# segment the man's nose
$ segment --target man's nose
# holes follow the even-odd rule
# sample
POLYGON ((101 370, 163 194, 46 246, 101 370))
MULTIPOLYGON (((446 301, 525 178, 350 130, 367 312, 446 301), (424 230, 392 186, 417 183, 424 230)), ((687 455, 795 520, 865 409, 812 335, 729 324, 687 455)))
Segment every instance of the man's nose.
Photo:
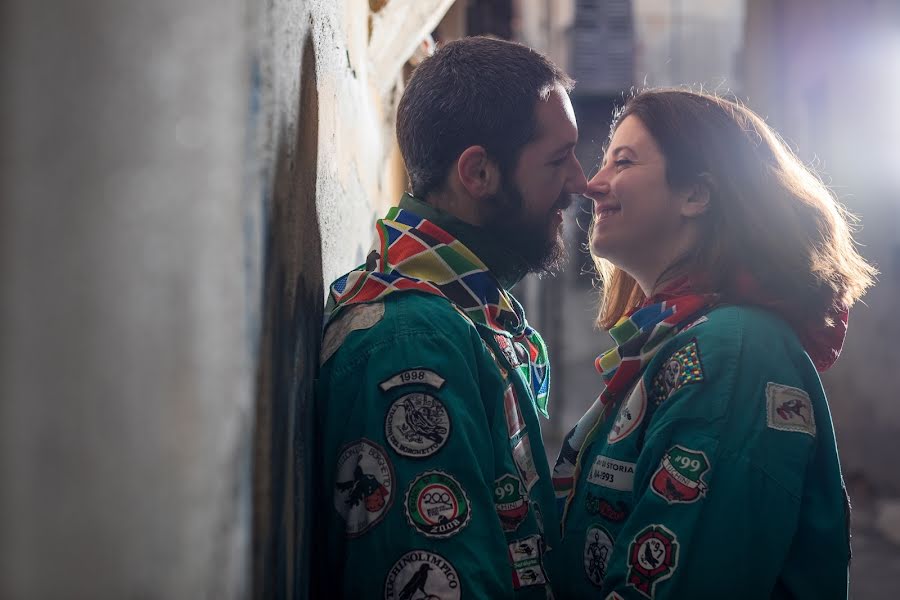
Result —
POLYGON ((587 180, 580 164, 576 159, 575 164, 574 171, 567 182, 566 191, 571 194, 584 194, 587 188, 587 180))

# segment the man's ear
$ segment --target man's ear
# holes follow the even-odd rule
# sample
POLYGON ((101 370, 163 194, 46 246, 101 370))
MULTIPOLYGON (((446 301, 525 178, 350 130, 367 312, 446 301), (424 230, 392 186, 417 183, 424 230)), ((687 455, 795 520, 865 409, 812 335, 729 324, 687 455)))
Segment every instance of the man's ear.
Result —
POLYGON ((690 218, 697 217, 707 212, 710 206, 714 185, 711 175, 704 173, 699 176, 699 180, 686 190, 687 194, 684 199, 682 204, 681 211, 682 216, 690 218))
POLYGON ((457 161, 457 174, 461 184, 473 199, 482 199, 494 195, 499 191, 500 183, 500 171, 494 160, 490 159, 485 149, 481 146, 470 146, 463 151, 457 161))

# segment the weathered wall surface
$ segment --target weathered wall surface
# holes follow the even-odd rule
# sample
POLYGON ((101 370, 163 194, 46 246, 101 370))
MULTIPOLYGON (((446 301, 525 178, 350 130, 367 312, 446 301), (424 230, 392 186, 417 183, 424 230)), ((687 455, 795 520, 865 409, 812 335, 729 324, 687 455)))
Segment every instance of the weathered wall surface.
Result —
POLYGON ((0 243, 0 598, 182 598, 305 597, 305 478, 309 402, 315 371, 326 283, 361 262, 371 242, 372 222, 405 185, 392 134, 401 71, 406 60, 451 4, 451 0, 214 2, 205 0, 118 3, 93 0, 80 3, 11 1, 3 7, 2 101, 0 243))

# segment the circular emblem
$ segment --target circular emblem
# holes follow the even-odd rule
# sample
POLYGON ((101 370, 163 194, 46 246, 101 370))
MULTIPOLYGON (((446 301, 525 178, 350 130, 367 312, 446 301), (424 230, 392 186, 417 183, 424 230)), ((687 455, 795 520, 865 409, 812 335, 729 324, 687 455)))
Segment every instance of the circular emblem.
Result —
POLYGON ((418 476, 412 483, 407 491, 405 504, 407 517, 411 525, 428 537, 445 538, 455 535, 469 523, 471 511, 468 497, 458 482, 452 476, 440 471, 427 471, 418 476))
POLYGON ((661 525, 650 525, 641 531, 630 544, 628 560, 629 569, 627 578, 628 584, 634 587, 648 597, 652 598, 658 582, 670 577, 677 566, 679 546, 674 533, 661 525))
POLYGON ((413 458, 420 458, 430 456, 442 448, 449 437, 451 425, 449 416, 443 403, 435 396, 424 393, 410 393, 399 398, 391 404, 385 420, 385 436, 391 448, 400 455, 413 458))
POLYGON ((629 435, 636 429, 643 419, 646 412, 647 404, 647 397, 643 380, 640 380, 638 384, 620 408, 616 419, 608 435, 608 442, 611 444, 620 441, 629 435))
POLYGON ((359 536, 379 522, 388 510, 394 498, 394 471, 386 453, 380 446, 366 439, 361 439, 344 447, 341 451, 337 463, 334 496, 334 507, 346 523, 345 533, 351 537, 359 536))
POLYGON ((586 576, 594 585, 601 587, 606 576, 607 568, 613 548, 613 541, 609 533, 602 527, 598 525, 593 525, 587 529, 583 559, 586 576))
POLYGON ((432 600, 458 600, 461 595, 461 586, 456 570, 450 562, 438 554, 422 550, 414 550, 405 554, 393 565, 386 578, 384 594, 385 600, 427 599, 432 600))
POLYGON ((528 500, 521 482, 519 478, 512 474, 507 473, 495 481, 495 503, 496 511, 500 519, 503 530, 507 532, 514 532, 525 519, 528 513, 528 500))

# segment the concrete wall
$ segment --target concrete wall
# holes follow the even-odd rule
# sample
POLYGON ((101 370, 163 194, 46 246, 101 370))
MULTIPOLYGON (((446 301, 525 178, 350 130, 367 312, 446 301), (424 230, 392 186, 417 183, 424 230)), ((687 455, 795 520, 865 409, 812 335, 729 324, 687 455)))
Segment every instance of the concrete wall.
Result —
POLYGON ((371 221, 397 196, 404 183, 391 133, 402 66, 452 1, 188 1, 63 3, 11 0, 3 6, 0 180, 0 532, 0 598, 183 598, 304 597, 307 409, 315 370, 326 282, 361 262, 371 242, 371 221))

